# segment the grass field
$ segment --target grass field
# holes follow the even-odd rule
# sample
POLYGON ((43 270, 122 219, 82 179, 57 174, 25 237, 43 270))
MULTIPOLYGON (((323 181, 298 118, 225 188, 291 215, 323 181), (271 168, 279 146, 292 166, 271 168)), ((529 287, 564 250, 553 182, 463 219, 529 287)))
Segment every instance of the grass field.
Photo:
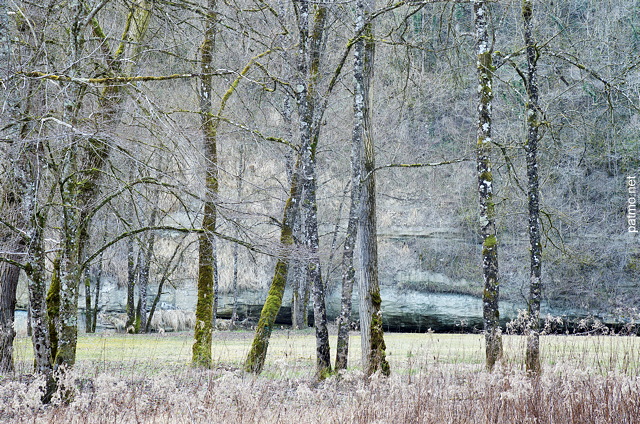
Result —
POLYGON ((248 331, 216 332, 214 338, 215 366, 210 371, 190 368, 192 333, 170 333, 145 335, 101 334, 79 336, 77 366, 66 375, 67 385, 75 390, 74 400, 67 406, 56 400, 49 406, 40 406, 38 391, 43 382, 28 377, 32 363, 31 342, 22 336, 15 343, 16 374, 0 379, 0 422, 162 422, 261 423, 284 422, 299 423, 426 423, 475 422, 640 423, 640 338, 631 336, 542 336, 543 373, 539 378, 528 378, 522 368, 525 339, 521 336, 504 336, 504 360, 492 374, 484 370, 483 339, 482 335, 387 333, 385 337, 392 374, 390 378, 364 379, 359 369, 360 339, 355 332, 351 338, 349 371, 322 382, 314 381, 315 341, 313 330, 298 332, 279 330, 272 337, 264 373, 258 377, 242 373, 241 366, 254 334, 248 331))

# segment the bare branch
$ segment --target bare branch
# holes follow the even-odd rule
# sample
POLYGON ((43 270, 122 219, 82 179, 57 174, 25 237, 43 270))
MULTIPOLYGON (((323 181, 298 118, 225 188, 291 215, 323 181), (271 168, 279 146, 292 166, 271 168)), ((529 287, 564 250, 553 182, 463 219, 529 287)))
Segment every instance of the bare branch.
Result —
POLYGON ((391 168, 414 168, 429 167, 433 167, 452 164, 470 161, 473 159, 465 158, 459 158, 451 160, 439 162, 425 163, 403 164, 388 164, 377 167, 372 171, 367 174, 363 180, 365 181, 375 172, 382 169, 391 168))
POLYGON ((121 76, 94 78, 84 78, 72 77, 65 75, 48 74, 43 72, 37 71, 18 73, 27 77, 53 80, 57 81, 72 82, 89 85, 94 84, 112 84, 137 82, 160 81, 182 79, 199 78, 203 76, 220 76, 224 75, 235 74, 235 72, 230 70, 220 69, 208 74, 196 73, 189 73, 154 76, 121 76))

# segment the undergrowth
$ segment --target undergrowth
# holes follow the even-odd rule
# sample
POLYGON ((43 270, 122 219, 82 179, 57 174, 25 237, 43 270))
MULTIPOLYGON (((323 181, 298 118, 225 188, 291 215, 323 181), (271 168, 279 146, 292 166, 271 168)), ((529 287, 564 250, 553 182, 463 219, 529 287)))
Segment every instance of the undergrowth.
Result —
POLYGON ((73 401, 66 403, 55 397, 49 405, 41 405, 39 398, 44 382, 25 372, 30 359, 27 352, 19 350, 18 372, 0 379, 0 422, 93 423, 450 423, 640 423, 640 387, 638 338, 617 336, 544 336, 542 340, 544 368, 542 375, 535 378, 526 375, 521 364, 524 337, 505 335, 505 359, 492 373, 485 371, 482 361, 482 337, 477 335, 409 334, 386 334, 393 376, 386 378, 376 375, 366 380, 358 367, 358 338, 353 336, 350 362, 355 367, 321 382, 313 380, 314 335, 280 331, 275 333, 264 374, 258 377, 241 372, 241 360, 251 333, 217 334, 213 352, 218 345, 218 362, 212 370, 195 369, 189 365, 187 355, 180 346, 190 344, 190 334, 166 336, 82 336, 87 351, 81 352, 77 366, 65 375, 66 387, 73 387, 73 401), (128 344, 155 354, 150 359, 130 354, 128 344))

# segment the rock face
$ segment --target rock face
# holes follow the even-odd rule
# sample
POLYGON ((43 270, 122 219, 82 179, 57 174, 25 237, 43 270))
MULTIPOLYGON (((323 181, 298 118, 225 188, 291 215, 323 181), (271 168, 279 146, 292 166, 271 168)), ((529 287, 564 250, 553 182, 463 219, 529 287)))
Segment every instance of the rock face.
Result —
MULTIPOLYGON (((412 332, 470 332, 481 331, 483 327, 481 297, 477 294, 442 293, 444 286, 458 291, 469 292, 474 285, 471 281, 453 281, 434 273, 424 273, 396 276, 392 284, 387 283, 381 286, 383 321, 385 331, 412 332), (403 283, 404 279, 417 283, 413 285, 403 283)), ((238 311, 239 319, 257 323, 266 295, 266 290, 260 291, 243 290, 238 295, 238 311)), ((194 311, 196 299, 196 288, 184 287, 179 289, 167 288, 163 293, 160 309, 179 309, 185 311, 194 311)), ((578 326, 574 324, 568 325, 567 321, 575 322, 597 314, 590 310, 550 308, 543 303, 541 316, 565 317, 562 323, 553 322, 553 329, 557 331, 576 331, 578 326)), ((103 289, 101 311, 117 313, 125 312, 126 291, 112 282, 103 281, 103 289)), ((500 301, 501 324, 506 328, 507 323, 517 319, 519 310, 527 309, 524 303, 500 301)), ((327 314, 330 322, 337 318, 340 308, 340 289, 338 285, 327 293, 327 314)), ((285 294, 283 304, 277 317, 276 325, 291 325, 291 293, 289 289, 285 294)), ((218 318, 231 318, 233 304, 233 295, 221 293, 219 297, 218 318)), ((357 327, 358 315, 358 294, 356 290, 353 295, 353 305, 352 320, 357 327)), ((619 325, 613 317, 607 316, 599 318, 608 325, 619 325)), ((151 304, 152 294, 156 292, 156 288, 150 286, 148 303, 151 304)), ((312 305, 309 305, 309 323, 313 322, 312 305)), ((80 299, 79 305, 84 305, 84 300, 80 299)))
MULTIPOLYGON (((482 300, 477 296, 449 293, 432 293, 413 290, 403 290, 388 286, 381 286, 383 321, 385 331, 400 332, 478 332, 483 330, 482 307, 482 300)), ((550 308, 543 304, 541 317, 549 315, 557 318, 551 323, 552 330, 563 332, 568 330, 572 332, 579 331, 577 322, 584 319, 587 326, 594 324, 588 318, 593 316, 586 311, 575 309, 567 309, 550 308)), ((255 292, 244 292, 239 300, 238 311, 241 319, 258 320, 265 294, 255 292)), ((500 307, 502 327, 506 328, 507 323, 517 320, 519 310, 527 309, 525 305, 502 300, 500 307)), ((329 321, 333 321, 338 317, 340 306, 339 290, 334 290, 327 296, 327 313, 329 321)), ((291 293, 285 293, 284 303, 276 319, 278 325, 291 325, 291 293)), ((232 298, 222 294, 220 298, 220 308, 218 316, 228 319, 231 315, 232 298)), ((354 292, 352 320, 355 324, 358 320, 357 299, 358 294, 354 292)), ((610 316, 598 318, 608 325, 618 326, 619 324, 610 316)), ((309 322, 313 322, 311 307, 309 313, 309 322)))

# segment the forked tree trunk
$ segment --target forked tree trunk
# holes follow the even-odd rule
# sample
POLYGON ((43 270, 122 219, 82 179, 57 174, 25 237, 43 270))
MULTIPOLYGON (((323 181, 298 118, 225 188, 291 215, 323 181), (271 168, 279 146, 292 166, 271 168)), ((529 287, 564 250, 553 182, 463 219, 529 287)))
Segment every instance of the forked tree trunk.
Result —
POLYGON ((524 24, 524 40, 526 48, 528 70, 526 84, 528 100, 526 109, 527 131, 527 138, 525 146, 528 182, 528 207, 529 211, 528 224, 530 244, 530 290, 528 304, 528 311, 529 321, 526 354, 526 370, 533 374, 539 374, 541 370, 539 337, 540 323, 540 307, 542 292, 541 270, 542 264, 542 249, 540 237, 539 204, 539 177, 537 155, 539 122, 538 117, 539 105, 537 79, 537 67, 538 51, 532 33, 533 0, 522 0, 522 13, 524 24))
POLYGON ((353 262, 357 228, 360 194, 360 185, 361 175, 360 168, 361 156, 360 151, 362 146, 354 141, 352 144, 352 184, 349 215, 343 249, 343 254, 341 266, 342 276, 341 305, 341 310, 337 322, 338 326, 337 345, 335 368, 336 371, 347 368, 348 363, 349 343, 349 334, 351 321, 352 303, 352 296, 355 279, 355 270, 353 262))
MULTIPOLYGON (((83 272, 86 246, 88 241, 95 204, 100 188, 101 171, 105 165, 110 153, 110 144, 99 138, 82 139, 76 134, 68 134, 69 143, 65 159, 65 176, 61 176, 61 196, 63 203, 63 233, 60 287, 61 298, 60 309, 59 345, 55 360, 55 367, 72 367, 76 358, 78 301, 79 287, 83 272), (79 143, 85 148, 80 150, 79 143)), ((128 16, 121 42, 115 53, 109 53, 106 65, 113 75, 130 74, 136 64, 136 56, 140 53, 142 39, 147 30, 153 4, 143 0, 134 4, 128 16)), ((85 5, 75 1, 68 8, 73 20, 70 33, 69 76, 79 77, 79 67, 82 62, 85 26, 91 24, 95 36, 105 38, 96 17, 87 22, 85 5)), ((116 84, 105 88, 99 99, 101 110, 96 115, 100 125, 117 125, 121 115, 127 86, 116 84)), ((73 106, 64 111, 64 120, 76 127, 86 88, 72 81, 68 86, 66 103, 73 106)), ((102 49, 107 51, 109 42, 105 39, 102 49)))
POLYGON ((486 349, 486 366, 490 371, 502 355, 502 349, 501 330, 499 324, 499 308, 498 304, 499 294, 498 265, 496 226, 495 222, 496 216, 495 205, 493 197, 493 179, 491 165, 491 147, 492 105, 493 93, 492 80, 493 72, 491 39, 487 30, 488 9, 487 2, 483 0, 474 0, 474 13, 475 21, 478 89, 477 122, 477 144, 476 148, 477 162, 477 173, 480 213, 480 230, 483 241, 482 250, 484 287, 483 296, 483 313, 486 349))

